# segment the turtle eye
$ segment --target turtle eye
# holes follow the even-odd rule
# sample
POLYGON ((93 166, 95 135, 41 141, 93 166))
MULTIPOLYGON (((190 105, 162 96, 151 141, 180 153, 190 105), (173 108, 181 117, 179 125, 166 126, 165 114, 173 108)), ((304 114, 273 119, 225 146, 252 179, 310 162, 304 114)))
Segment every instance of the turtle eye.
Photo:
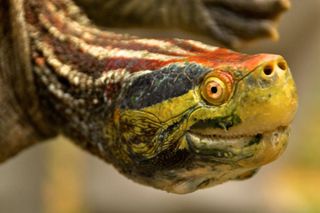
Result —
POLYGON ((213 105, 220 105, 224 103, 229 98, 230 94, 230 92, 227 85, 226 84, 223 80, 217 77, 212 77, 214 76, 207 78, 204 82, 201 87, 201 94, 204 99, 209 103, 213 105))

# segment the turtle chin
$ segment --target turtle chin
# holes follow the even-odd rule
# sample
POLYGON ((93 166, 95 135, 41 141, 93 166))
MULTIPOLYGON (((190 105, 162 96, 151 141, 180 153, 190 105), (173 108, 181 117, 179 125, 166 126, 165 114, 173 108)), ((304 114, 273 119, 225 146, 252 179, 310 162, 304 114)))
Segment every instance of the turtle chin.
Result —
POLYGON ((174 170, 175 178, 171 178, 171 183, 163 182, 156 187, 175 193, 183 194, 192 192, 202 188, 210 187, 231 180, 241 180, 249 178, 255 174, 258 168, 276 159, 284 150, 286 146, 289 132, 288 127, 279 127, 275 129, 267 131, 258 131, 254 134, 247 134, 237 135, 230 131, 222 135, 212 134, 210 136, 209 132, 216 134, 217 130, 209 131, 208 127, 204 134, 200 133, 199 129, 195 130, 191 129, 185 134, 184 140, 186 143, 186 148, 191 155, 190 161, 187 162, 188 167, 174 170))
POLYGON ((195 132, 191 130, 186 133, 186 139, 190 152, 191 152, 200 157, 207 158, 214 161, 228 164, 238 164, 240 167, 253 169, 261 166, 274 160, 282 153, 286 146, 289 134, 288 127, 279 127, 275 129, 267 131, 258 131, 254 134, 244 134, 238 135, 226 132, 225 134, 217 135, 211 134, 201 134, 199 131, 195 132))
POLYGON ((215 129, 206 128, 206 132, 191 127, 180 139, 180 146, 178 150, 168 150, 160 154, 153 159, 139 163, 145 166, 143 172, 131 173, 127 175, 131 178, 138 182, 173 193, 182 194, 190 193, 199 189, 210 187, 231 180, 240 180, 248 178, 255 174, 258 168, 276 159, 284 150, 286 146, 289 132, 287 127, 279 127, 273 130, 252 132, 245 134, 229 130, 223 134, 215 129), (147 174, 145 168, 151 170, 147 174))
POLYGON ((276 159, 284 150, 286 146, 289 132, 287 127, 280 127, 269 131, 260 131, 255 134, 245 134, 241 135, 229 134, 220 135, 208 134, 201 134, 197 131, 189 130, 184 137, 187 145, 187 149, 193 157, 193 163, 189 165, 188 169, 177 170, 178 177, 170 186, 162 187, 171 192, 183 194, 184 193, 189 193, 198 189, 205 188, 219 184, 229 180, 240 180, 249 178, 257 172, 258 168, 276 159))

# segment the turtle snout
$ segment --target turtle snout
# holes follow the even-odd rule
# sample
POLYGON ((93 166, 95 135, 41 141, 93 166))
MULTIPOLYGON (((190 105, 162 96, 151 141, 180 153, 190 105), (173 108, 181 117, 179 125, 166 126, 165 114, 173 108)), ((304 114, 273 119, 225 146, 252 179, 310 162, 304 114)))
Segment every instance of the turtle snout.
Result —
POLYGON ((271 60, 267 61, 260 65, 255 69, 252 72, 246 79, 249 86, 254 88, 255 89, 259 88, 264 89, 269 89, 270 96, 276 92, 273 88, 281 89, 281 87, 286 86, 287 83, 291 81, 292 77, 288 66, 286 61, 281 57, 278 57, 271 60))
POLYGON ((273 78, 275 75, 280 76, 285 76, 288 71, 288 67, 287 63, 284 59, 280 58, 280 59, 273 60, 268 62, 261 67, 260 72, 262 78, 267 80, 273 78))
POLYGON ((261 70, 262 74, 264 78, 270 78, 274 75, 280 75, 280 76, 284 74, 284 73, 288 71, 288 67, 286 62, 284 59, 280 58, 281 59, 273 60, 269 62, 264 65, 263 66, 261 70))
POLYGON ((244 123, 251 127, 246 128, 252 128, 252 126, 259 127, 265 130, 271 130, 281 126, 288 126, 292 121, 297 109, 297 95, 294 81, 287 64, 283 58, 279 56, 271 60, 266 61, 260 65, 255 69, 238 84, 238 89, 240 100, 238 100, 237 114, 244 123))

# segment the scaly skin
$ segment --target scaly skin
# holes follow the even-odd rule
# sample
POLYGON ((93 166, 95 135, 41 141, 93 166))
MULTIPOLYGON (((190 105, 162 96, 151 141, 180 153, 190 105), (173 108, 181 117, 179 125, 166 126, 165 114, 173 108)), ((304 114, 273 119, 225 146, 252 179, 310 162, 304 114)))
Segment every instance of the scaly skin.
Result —
POLYGON ((49 126, 71 138, 75 143, 112 164, 122 173, 135 181, 174 193, 185 193, 233 179, 243 179, 250 176, 257 168, 277 158, 286 145, 288 138, 288 126, 292 120, 297 106, 297 97, 294 83, 286 62, 281 56, 268 54, 247 55, 189 40, 173 39, 145 39, 103 31, 93 26, 74 4, 68 0, 30 0, 24 2, 24 15, 30 43, 31 57, 36 87, 42 111, 49 126))

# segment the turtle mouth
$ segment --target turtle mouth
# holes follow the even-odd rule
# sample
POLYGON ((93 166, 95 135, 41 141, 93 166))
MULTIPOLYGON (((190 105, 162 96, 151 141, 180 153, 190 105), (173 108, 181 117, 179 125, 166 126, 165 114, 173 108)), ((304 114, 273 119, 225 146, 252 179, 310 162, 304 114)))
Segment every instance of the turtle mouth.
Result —
POLYGON ((257 131, 256 133, 244 134, 233 134, 232 132, 223 134, 208 134, 208 130, 204 135, 198 131, 189 130, 186 134, 186 140, 190 151, 197 155, 209 157, 217 160, 224 161, 236 161, 246 159, 254 156, 258 152, 263 151, 261 147, 270 146, 277 146, 279 142, 283 142, 279 139, 287 134, 288 127, 279 127, 275 129, 267 131, 257 131))

